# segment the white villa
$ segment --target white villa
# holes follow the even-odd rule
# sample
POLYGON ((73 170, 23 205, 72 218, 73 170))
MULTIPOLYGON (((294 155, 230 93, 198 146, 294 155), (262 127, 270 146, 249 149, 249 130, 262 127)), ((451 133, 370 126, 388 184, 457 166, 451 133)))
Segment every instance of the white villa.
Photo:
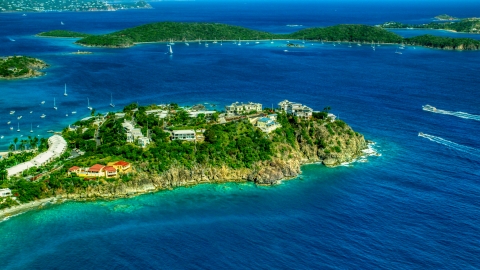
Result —
POLYGON ((229 105, 225 106, 225 110, 227 114, 238 114, 247 113, 251 111, 258 111, 258 112, 262 111, 262 104, 258 103, 248 102, 250 103, 242 103, 236 102, 229 105))
POLYGON ((313 109, 305 105, 303 105, 299 103, 293 102, 286 100, 285 100, 278 103, 278 107, 279 109, 284 111, 288 114, 291 114, 298 117, 306 119, 311 117, 313 112, 313 109))
POLYGON ((196 138, 196 132, 193 130, 173 130, 172 133, 172 140, 181 140, 194 141, 196 138))
POLYGON ((261 129, 263 132, 268 133, 282 126, 281 125, 281 124, 276 121, 277 117, 277 115, 275 114, 271 114, 266 117, 261 117, 263 118, 258 119, 257 123, 257 127, 261 129))
POLYGON ((8 188, 4 188, 6 189, 0 189, 0 197, 5 197, 12 196, 12 193, 10 189, 8 188))
POLYGON ((125 130, 127 138, 127 142, 130 143, 134 143, 136 139, 137 141, 138 139, 138 144, 143 148, 144 148, 150 143, 150 139, 147 137, 143 136, 143 135, 140 128, 134 128, 133 124, 130 122, 125 121, 122 125, 125 130))

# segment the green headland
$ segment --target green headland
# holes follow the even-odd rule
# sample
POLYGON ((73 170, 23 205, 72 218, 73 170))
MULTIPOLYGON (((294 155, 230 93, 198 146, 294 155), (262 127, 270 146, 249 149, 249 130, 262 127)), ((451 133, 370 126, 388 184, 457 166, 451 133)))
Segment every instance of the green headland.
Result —
POLYGON ((291 39, 313 41, 355 42, 362 43, 407 44, 441 49, 460 50, 480 50, 480 42, 472 39, 462 39, 427 36, 420 38, 404 38, 383 28, 398 28, 397 23, 386 23, 380 27, 352 24, 345 24, 327 27, 308 28, 289 34, 276 34, 249 29, 242 27, 216 23, 192 23, 170 22, 160 22, 147 24, 103 35, 91 35, 57 30, 40 33, 37 36, 54 37, 74 37, 81 38, 74 43, 86 46, 120 48, 130 47, 137 43, 179 41, 188 42, 206 40, 210 41, 235 40, 272 40, 279 39, 286 40, 291 39))
POLYGON ((19 79, 24 78, 37 77, 45 74, 39 71, 49 66, 40 59, 24 56, 9 56, 7 57, 0 57, 0 79, 19 79))

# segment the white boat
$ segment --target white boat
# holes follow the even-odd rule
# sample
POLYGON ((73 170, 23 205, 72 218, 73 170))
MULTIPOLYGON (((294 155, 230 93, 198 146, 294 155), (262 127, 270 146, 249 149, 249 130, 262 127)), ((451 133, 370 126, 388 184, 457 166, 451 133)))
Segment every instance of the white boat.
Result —
POLYGON ((20 132, 19 124, 18 122, 17 132, 20 132))
POLYGON ((284 50, 284 52, 288 52, 288 50, 284 50))
POLYGON ((94 109, 90 106, 89 102, 89 98, 87 98, 87 108, 90 110, 94 109))
POLYGON ((189 46, 189 43, 187 42, 184 44, 187 46, 189 46))
POLYGON ((436 108, 432 106, 427 104, 427 105, 422 106, 422 109, 426 111, 430 111, 433 112, 437 110, 436 108))
POLYGON ((22 116, 18 116, 17 118, 18 120, 22 118, 22 116))
POLYGON ((24 16, 28 16, 25 14, 21 15, 24 16))
POLYGON ((68 117, 68 113, 67 112, 66 117, 68 117))
POLYGON ((247 42, 246 41, 246 45, 249 45, 251 43, 247 42))
POLYGON ((42 101, 41 104, 45 104, 45 101, 42 101))
POLYGON ((359 43, 357 43, 357 46, 363 46, 359 43))
POLYGON ((13 130, 13 127, 10 127, 10 130, 13 130))
POLYGON ((3 134, 0 138, 1 139, 5 138, 4 137, 3 134))
POLYGON ((208 47, 209 46, 208 43, 205 43, 205 47, 208 47))
POLYGON ((47 116, 44 114, 43 114, 39 117, 44 118, 47 116))
POLYGON ((76 114, 76 111, 72 111, 71 114, 76 114))
POLYGON ((211 43, 216 44, 218 43, 215 37, 215 40, 211 43))
POLYGON ((15 112, 16 111, 10 111, 10 115, 13 115, 15 112))
POLYGON ((63 21, 61 21, 61 25, 64 25, 63 21))
POLYGON ((110 105, 112 108, 116 106, 113 104, 113 98, 111 93, 111 100, 110 105))
POLYGON ((424 133, 422 132, 420 132, 419 131, 418 136, 424 136, 424 133))
POLYGON ((30 133, 33 133, 33 125, 31 123, 31 128, 30 133))
POLYGON ((349 42, 349 46, 347 46, 351 48, 352 46, 351 47, 351 42, 349 42))
POLYGON ((56 111, 58 108, 56 106, 55 97, 54 100, 54 107, 53 107, 56 111))
POLYGON ((8 121, 7 124, 9 125, 11 122, 12 121, 8 121))
POLYGON ((257 41, 256 40, 255 44, 259 44, 261 42, 257 41))
POLYGON ((64 96, 69 96, 67 94, 67 90, 66 85, 65 83, 64 96))
POLYGON ((239 45, 241 45, 241 41, 239 37, 239 41, 237 45, 241 46, 239 45))
POLYGON ((170 43, 168 44, 173 45, 175 45, 175 42, 174 44, 173 39, 170 39, 170 43))
POLYGON ((169 46, 169 54, 172 55, 173 54, 172 47, 171 45, 167 45, 169 46))
POLYGON ((34 111, 30 111, 30 114, 34 113, 32 112, 34 111))

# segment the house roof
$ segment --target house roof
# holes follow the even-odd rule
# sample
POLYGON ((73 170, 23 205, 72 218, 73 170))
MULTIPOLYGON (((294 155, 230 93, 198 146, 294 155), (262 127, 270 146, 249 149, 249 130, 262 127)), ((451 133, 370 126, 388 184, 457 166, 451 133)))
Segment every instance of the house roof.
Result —
POLYGON ((262 122, 267 122, 271 121, 271 119, 264 117, 261 118, 257 121, 262 122))
POLYGON ((90 172, 98 172, 104 168, 105 166, 100 164, 96 164, 91 167, 89 169, 90 172))
POLYGON ((129 163, 125 161, 121 160, 123 161, 119 161, 113 164, 114 165, 122 166, 126 166, 130 164, 129 163))
POLYGON ((114 167, 110 166, 106 166, 105 168, 104 166, 104 170, 108 172, 116 172, 116 169, 114 167))
POLYGON ((70 168, 69 167, 68 171, 75 171, 81 168, 77 166, 74 166, 70 168))

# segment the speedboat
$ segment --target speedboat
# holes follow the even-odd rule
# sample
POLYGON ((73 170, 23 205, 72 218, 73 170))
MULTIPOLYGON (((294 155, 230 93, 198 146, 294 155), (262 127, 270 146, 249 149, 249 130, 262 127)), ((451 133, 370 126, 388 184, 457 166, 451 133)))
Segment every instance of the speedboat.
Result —
POLYGON ((15 113, 15 111, 10 111, 10 113, 11 115, 15 113))
POLYGON ((17 119, 21 119, 22 117, 23 116, 18 116, 17 119))
POLYGON ((39 117, 44 118, 45 118, 45 116, 47 115, 43 114, 39 117))
POLYGON ((8 121, 7 124, 9 125, 11 122, 12 121, 8 121))
POLYGON ((419 132, 418 135, 419 136, 423 136, 425 134, 423 132, 419 132))
POLYGON ((422 106, 422 109, 428 111, 434 111, 438 110, 436 108, 432 106, 427 104, 427 105, 422 106))
POLYGON ((42 101, 41 104, 45 104, 45 101, 42 101))

